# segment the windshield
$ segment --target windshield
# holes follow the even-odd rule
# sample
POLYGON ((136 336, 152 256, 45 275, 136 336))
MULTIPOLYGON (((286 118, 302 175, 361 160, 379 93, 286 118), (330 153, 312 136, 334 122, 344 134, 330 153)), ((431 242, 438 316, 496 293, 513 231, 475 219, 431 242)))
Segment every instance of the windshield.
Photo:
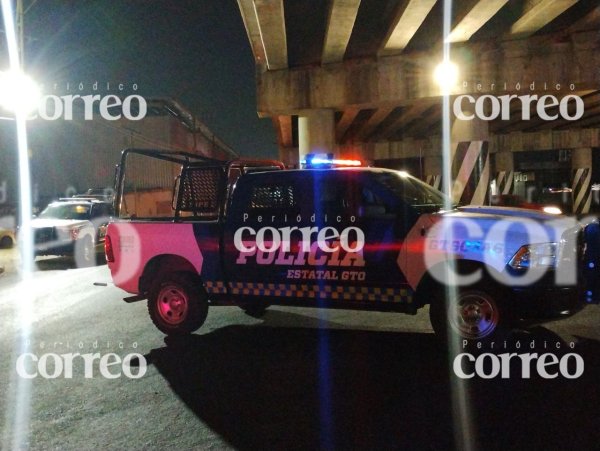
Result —
POLYGON ((82 220, 89 219, 90 206, 83 204, 63 203, 61 204, 51 204, 45 208, 39 216, 40 218, 49 219, 67 219, 82 220))
POLYGON ((438 209, 442 208, 446 205, 452 204, 443 193, 433 188, 427 184, 415 178, 400 172, 383 172, 376 174, 375 178, 377 182, 384 186, 404 202, 409 205, 416 208, 431 208, 438 209))

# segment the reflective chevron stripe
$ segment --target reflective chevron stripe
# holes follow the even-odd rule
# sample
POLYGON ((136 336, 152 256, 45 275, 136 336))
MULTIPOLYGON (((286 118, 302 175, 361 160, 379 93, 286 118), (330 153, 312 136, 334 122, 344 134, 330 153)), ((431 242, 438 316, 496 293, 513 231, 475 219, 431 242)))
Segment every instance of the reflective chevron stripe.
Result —
POLYGON ((574 205, 573 206, 573 213, 578 214, 584 214, 589 212, 590 208, 592 195, 591 188, 591 168, 579 168, 574 170, 572 185, 574 205))
MULTIPOLYGON (((275 284, 240 282, 233 282, 229 285, 232 295, 268 296, 323 299, 361 301, 375 301, 405 303, 411 303, 413 299, 413 290, 409 288, 392 288, 324 285, 325 286, 302 284, 275 284)), ((215 294, 223 294, 227 292, 224 282, 218 282, 206 282, 205 287, 208 293, 215 294)))
POLYGON ((487 141, 466 141, 468 142, 459 142, 453 157, 452 172, 453 181, 452 192, 452 201, 463 204, 482 205, 488 204, 488 195, 490 179, 490 158, 487 141))
POLYGON ((227 293, 227 291, 225 283, 221 281, 216 281, 218 282, 205 282, 204 287, 205 285, 205 288, 208 293, 217 294, 223 294, 227 293))
POLYGON ((512 194, 513 186, 514 175, 514 171, 499 171, 497 174, 496 181, 497 193, 503 195, 512 194))
POLYGON ((442 189, 441 188, 441 175, 428 175, 425 180, 427 184, 438 190, 442 189))

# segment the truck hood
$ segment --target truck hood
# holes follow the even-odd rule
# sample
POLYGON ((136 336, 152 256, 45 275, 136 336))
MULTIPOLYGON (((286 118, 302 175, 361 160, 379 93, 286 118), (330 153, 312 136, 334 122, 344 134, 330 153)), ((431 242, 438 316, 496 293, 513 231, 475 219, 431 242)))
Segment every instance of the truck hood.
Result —
POLYGON ((487 235, 492 232, 496 239, 500 239, 497 231, 500 223, 507 227, 505 240, 516 241, 526 240, 525 243, 557 242, 565 232, 581 227, 575 218, 561 215, 554 215, 535 210, 511 207, 477 206, 463 206, 451 211, 445 211, 432 215, 431 219, 434 223, 441 220, 447 223, 454 223, 458 224, 462 222, 475 224, 477 228, 487 235), (524 234, 526 226, 530 226, 528 232, 524 234))
POLYGON ((438 250, 441 258, 447 258, 447 254, 453 254, 455 258, 479 261, 485 260, 500 271, 515 253, 523 246, 546 243, 569 243, 569 247, 575 246, 577 234, 581 229, 581 225, 575 218, 559 215, 553 215, 538 211, 518 208, 508 207, 468 206, 449 211, 443 211, 429 215, 430 226, 424 226, 426 233, 426 248, 438 250))
POLYGON ((85 220, 64 219, 44 218, 36 218, 31 221, 32 228, 37 228, 58 227, 69 228, 74 227, 85 226, 89 224, 89 221, 85 220))

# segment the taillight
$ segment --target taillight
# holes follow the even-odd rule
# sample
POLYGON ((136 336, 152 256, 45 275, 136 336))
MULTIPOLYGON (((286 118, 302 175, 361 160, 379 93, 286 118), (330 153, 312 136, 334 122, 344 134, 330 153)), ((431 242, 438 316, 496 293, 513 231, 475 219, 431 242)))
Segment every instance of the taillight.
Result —
POLYGON ((105 254, 107 262, 115 262, 114 255, 111 239, 110 236, 106 235, 105 237, 104 246, 105 254))

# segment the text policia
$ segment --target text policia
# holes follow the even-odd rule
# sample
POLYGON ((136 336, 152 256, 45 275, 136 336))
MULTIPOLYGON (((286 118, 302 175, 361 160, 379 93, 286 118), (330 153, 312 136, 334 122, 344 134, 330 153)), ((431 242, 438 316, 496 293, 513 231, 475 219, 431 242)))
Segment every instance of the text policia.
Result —
MULTIPOLYGON (((289 226, 280 228, 268 227, 261 228, 257 231, 251 227, 246 226, 238 229, 234 236, 234 243, 239 253, 236 264, 247 264, 249 258, 253 257, 257 265, 271 265, 329 267, 364 267, 365 263, 362 252, 365 240, 363 231, 357 227, 347 227, 340 232, 335 228, 330 226, 322 228, 308 226, 304 227, 289 226), (298 235, 299 240, 296 246, 292 247, 292 235, 298 235), (316 240, 312 240, 312 235, 316 235, 316 240)), ((289 270, 287 278, 346 280, 364 280, 365 276, 364 272, 344 272, 340 274, 335 271, 300 271, 289 270)))
MULTIPOLYGON (((337 267, 350 267, 361 268, 365 266, 363 251, 365 240, 364 232, 359 228, 354 226, 346 227, 340 231, 336 228, 331 226, 320 228, 316 226, 289 226, 277 228, 269 226, 262 227, 257 230, 249 226, 245 226, 236 230, 234 237, 234 244, 239 253, 235 263, 244 265, 251 261, 259 265, 273 265, 321 267, 331 267, 333 270, 288 270, 286 278, 293 279, 324 280, 365 280, 365 271, 336 271, 337 267)), ((356 222, 353 216, 349 222, 356 222)), ((337 222, 341 221, 341 217, 337 217, 337 222)), ((248 218, 245 214, 244 221, 248 218)))

